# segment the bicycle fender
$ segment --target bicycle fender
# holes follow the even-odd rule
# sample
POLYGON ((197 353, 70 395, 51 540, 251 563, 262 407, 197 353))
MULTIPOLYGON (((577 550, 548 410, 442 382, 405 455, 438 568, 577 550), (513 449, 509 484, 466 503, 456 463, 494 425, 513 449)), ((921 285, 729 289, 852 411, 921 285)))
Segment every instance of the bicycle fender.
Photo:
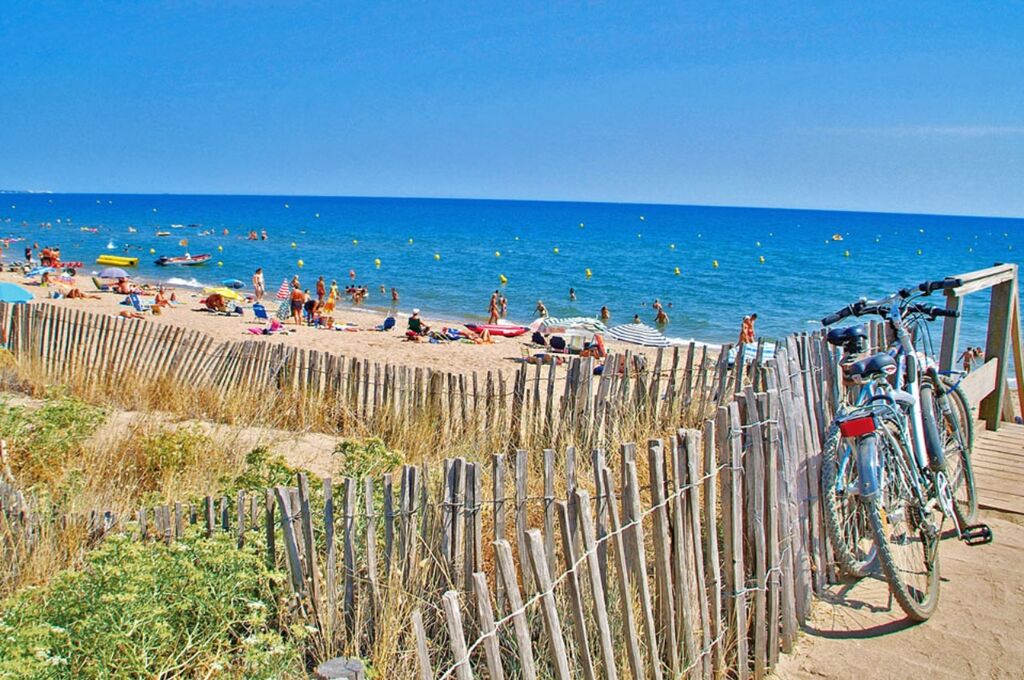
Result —
POLYGON ((879 457, 877 433, 872 433, 860 437, 857 442, 858 485, 861 498, 872 498, 879 492, 881 463, 879 457))
POLYGON ((939 435, 938 424, 935 412, 932 387, 928 382, 923 382, 920 387, 920 401, 925 443, 929 461, 930 470, 937 472, 945 470, 945 451, 939 435))

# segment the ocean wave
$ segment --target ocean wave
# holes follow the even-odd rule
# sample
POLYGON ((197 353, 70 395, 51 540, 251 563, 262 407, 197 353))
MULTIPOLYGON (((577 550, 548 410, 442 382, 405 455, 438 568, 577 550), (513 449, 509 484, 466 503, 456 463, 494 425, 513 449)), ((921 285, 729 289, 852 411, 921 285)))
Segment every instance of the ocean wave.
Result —
POLYGON ((185 279, 177 277, 172 277, 166 280, 166 283, 176 286, 198 288, 202 288, 206 286, 195 278, 185 279))

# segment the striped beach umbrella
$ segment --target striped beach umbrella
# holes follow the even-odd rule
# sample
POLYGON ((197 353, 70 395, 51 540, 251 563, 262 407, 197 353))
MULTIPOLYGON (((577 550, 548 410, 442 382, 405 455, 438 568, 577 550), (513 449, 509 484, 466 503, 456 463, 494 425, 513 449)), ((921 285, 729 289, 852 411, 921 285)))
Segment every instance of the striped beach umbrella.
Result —
POLYGON ((609 329, 609 335, 616 340, 644 346, 655 347, 666 347, 670 344, 666 337, 659 331, 645 324, 627 323, 609 329))
POLYGON ((283 281, 276 294, 276 298, 280 300, 284 300, 288 299, 290 294, 289 285, 287 279, 283 281))
POLYGON ((530 324, 531 330, 539 331, 543 334, 563 332, 572 329, 579 329, 602 334, 608 333, 608 329, 606 325, 597 319, 592 317, 569 317, 561 318, 545 317, 536 320, 530 324))

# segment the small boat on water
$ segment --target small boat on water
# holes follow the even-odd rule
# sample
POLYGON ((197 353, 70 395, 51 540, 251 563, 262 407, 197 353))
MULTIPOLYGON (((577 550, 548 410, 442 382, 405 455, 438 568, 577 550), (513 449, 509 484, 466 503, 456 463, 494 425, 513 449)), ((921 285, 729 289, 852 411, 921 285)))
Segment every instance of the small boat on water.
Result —
POLYGON ((80 227, 80 231, 82 232, 91 233, 98 233, 98 228, 92 227, 80 227))
POLYGON ((111 255, 99 255, 96 260, 96 264, 122 267, 129 266, 136 266, 140 259, 136 257, 130 257, 111 255))
POLYGON ((157 231, 155 236, 161 237, 165 237, 170 235, 170 232, 166 231, 157 231))
POLYGON ((162 256, 154 262, 161 266, 195 266, 204 264, 210 260, 213 255, 207 254, 201 254, 199 255, 169 256, 162 256))
POLYGON ((840 233, 836 233, 831 236, 833 241, 844 241, 843 237, 840 233))

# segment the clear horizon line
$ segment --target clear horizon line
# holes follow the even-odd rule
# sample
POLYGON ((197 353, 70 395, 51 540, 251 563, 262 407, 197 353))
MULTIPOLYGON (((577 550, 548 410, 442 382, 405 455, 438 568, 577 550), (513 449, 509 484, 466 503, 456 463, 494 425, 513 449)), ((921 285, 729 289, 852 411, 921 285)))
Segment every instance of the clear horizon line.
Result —
POLYGON ((103 192, 65 191, 46 189, 0 189, 0 194, 51 195, 162 196, 198 196, 290 198, 321 198, 461 201, 541 203, 572 203, 606 205, 623 205, 671 207, 724 208, 751 210, 778 210, 812 212, 849 213, 935 217, 1024 220, 1024 215, 944 213, 940 212, 913 212, 871 209, 800 207, 769 205, 733 205, 709 203, 676 203, 657 201, 642 202, 638 201, 547 199, 512 197, 448 196, 390 195, 359 195, 304 193, 229 193, 207 192, 145 192, 111 191, 103 192))

